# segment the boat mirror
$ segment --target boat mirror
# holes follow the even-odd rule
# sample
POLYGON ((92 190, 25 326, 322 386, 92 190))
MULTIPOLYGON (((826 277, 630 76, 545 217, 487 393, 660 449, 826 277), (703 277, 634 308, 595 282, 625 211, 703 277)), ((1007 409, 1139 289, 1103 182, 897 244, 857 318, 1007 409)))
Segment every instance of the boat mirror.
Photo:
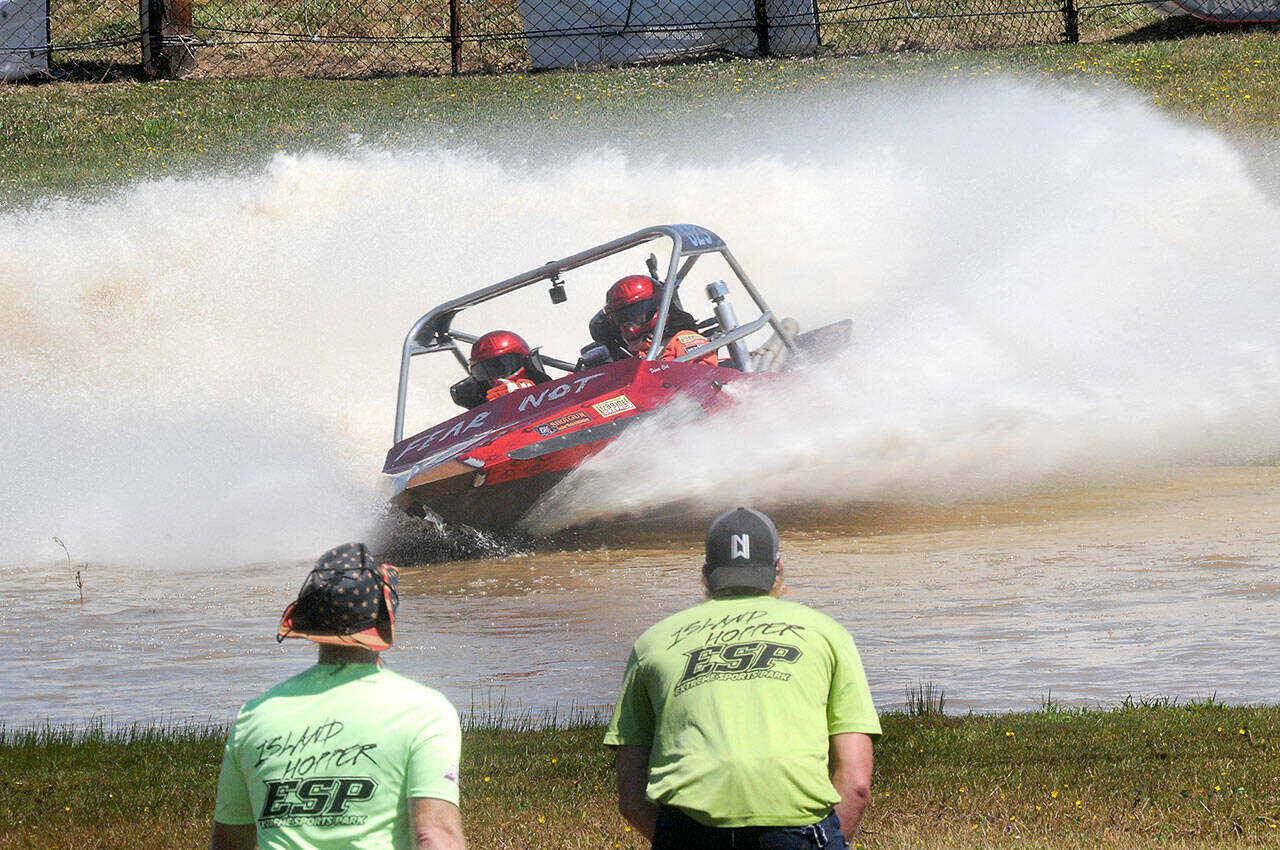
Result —
POLYGON ((610 363, 613 359, 606 344, 600 343, 586 346, 581 349, 579 364, 575 371, 592 368, 610 363))

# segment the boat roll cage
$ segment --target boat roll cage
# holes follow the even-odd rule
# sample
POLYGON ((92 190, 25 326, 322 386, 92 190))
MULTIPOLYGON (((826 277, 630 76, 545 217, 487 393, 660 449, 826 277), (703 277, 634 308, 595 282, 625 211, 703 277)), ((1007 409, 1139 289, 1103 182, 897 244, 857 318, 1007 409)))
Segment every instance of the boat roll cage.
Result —
MULTIPOLYGON (((452 329, 451 325, 456 315, 466 309, 541 281, 550 281, 552 301, 559 304, 564 298, 561 274, 664 237, 671 241, 671 251, 663 283, 662 297, 655 321, 654 337, 661 340, 672 304, 680 284, 700 257, 707 254, 720 254, 760 312, 758 319, 723 329, 709 343, 675 358, 678 363, 699 358, 707 353, 743 339, 769 324, 788 350, 795 350, 792 335, 774 314, 722 239, 702 226, 688 224, 653 226, 544 265, 441 304, 417 320, 408 333, 403 346, 394 427, 394 444, 402 441, 411 358, 421 354, 450 351, 465 370, 468 366, 467 357, 459 347, 458 342, 473 343, 480 335, 452 329)), ((540 354, 543 364, 568 372, 574 371, 575 365, 540 354)), ((646 360, 655 360, 661 354, 661 346, 653 345, 646 355, 646 360)), ((656 278, 656 265, 651 262, 650 269, 656 278)))

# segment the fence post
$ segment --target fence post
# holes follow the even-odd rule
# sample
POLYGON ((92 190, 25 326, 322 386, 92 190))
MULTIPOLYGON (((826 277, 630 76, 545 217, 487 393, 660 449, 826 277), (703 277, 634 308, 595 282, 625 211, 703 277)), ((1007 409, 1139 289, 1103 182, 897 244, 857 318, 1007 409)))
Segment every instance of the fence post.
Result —
POLYGON ((148 79, 170 78, 180 76, 194 65, 194 58, 186 42, 192 34, 192 11, 191 0, 139 0, 140 30, 141 35, 143 72, 148 79))
POLYGON ((1079 13, 1078 0, 1064 0, 1064 5, 1063 9, 1065 28, 1065 38, 1068 43, 1079 43, 1079 13))
POLYGON ((167 56, 163 47, 163 0, 139 0, 140 33, 142 53, 142 70, 147 79, 167 78, 169 72, 167 56))
POLYGON ((451 56, 451 69, 453 75, 460 74, 462 41, 461 32, 460 0, 449 0, 449 17, 451 56))
POLYGON ((755 0, 754 5, 756 24, 755 29, 757 37, 757 50, 759 56, 766 57, 770 55, 770 38, 768 12, 765 0, 755 0))

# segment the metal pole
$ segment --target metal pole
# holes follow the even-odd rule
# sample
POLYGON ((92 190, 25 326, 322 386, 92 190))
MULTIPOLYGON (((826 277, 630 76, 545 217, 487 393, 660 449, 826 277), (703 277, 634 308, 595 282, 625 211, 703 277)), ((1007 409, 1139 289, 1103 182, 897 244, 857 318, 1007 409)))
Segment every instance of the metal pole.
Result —
POLYGON ((451 70, 454 75, 459 74, 461 69, 461 51, 462 47, 460 5, 460 0, 449 0, 451 60, 451 70))
POLYGON ((152 79, 168 77, 170 73, 168 57, 164 49, 163 32, 165 18, 163 5, 165 0, 140 0, 139 5, 140 31, 143 70, 146 77, 152 79))
POLYGON ((757 47, 759 56, 766 57, 770 55, 770 45, 769 22, 766 0, 755 0, 754 7, 756 21, 757 47))

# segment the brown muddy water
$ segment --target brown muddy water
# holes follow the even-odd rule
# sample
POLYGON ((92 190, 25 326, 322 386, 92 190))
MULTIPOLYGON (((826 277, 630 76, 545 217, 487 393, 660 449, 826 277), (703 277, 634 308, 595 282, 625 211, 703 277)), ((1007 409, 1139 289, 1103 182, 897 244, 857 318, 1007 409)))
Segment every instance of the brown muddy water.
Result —
MULTIPOLYGON (((1133 697, 1208 698, 1234 703, 1280 703, 1280 638, 1280 468, 1269 466, 1187 470, 1145 483, 943 509, 850 508, 809 515, 778 514, 791 597, 831 614, 855 635, 880 709, 902 709, 907 690, 928 682, 944 692, 948 712, 1034 710, 1047 698, 1065 705, 1108 705, 1133 697)), ((314 649, 304 641, 274 642, 276 619, 309 568, 310 554, 295 561, 179 571, 96 563, 5 566, 0 587, 0 633, 5 634, 10 658, 0 671, 0 715, 8 729, 37 723, 227 721, 243 701, 309 663, 314 649), (76 585, 75 569, 80 568, 84 602, 76 585)), ((463 712, 564 717, 610 705, 632 640, 659 617, 699 600, 700 539, 689 532, 670 540, 657 529, 612 546, 594 542, 577 549, 404 568, 396 648, 385 656, 390 667, 440 688, 463 712)))
MULTIPOLYGON (((1266 162, 1210 129, 1162 114, 1130 92, 996 78, 775 98, 734 106, 733 133, 711 112, 619 134, 609 122, 516 122, 502 134, 406 127, 421 142, 280 153, 265 168, 123 184, 102 196, 46 199, 0 212, 0 633, 0 723, 228 720, 241 702, 309 663, 312 646, 273 641, 277 617, 325 547, 366 536, 373 481, 389 446, 404 333, 430 308, 548 261, 662 222, 695 222, 723 236, 773 309, 807 329, 850 318, 853 343, 844 355, 757 394, 729 387, 739 403, 706 429, 677 410, 625 433, 546 497, 548 529, 698 501, 681 524, 610 530, 553 551, 405 568, 394 668, 437 686, 464 710, 568 714, 612 702, 631 640, 663 614, 699 600, 700 524, 727 506, 862 504, 778 512, 794 598, 832 614, 856 635, 880 707, 902 707, 906 689, 933 682, 954 712, 1036 709, 1044 698, 1084 706, 1144 696, 1279 703, 1277 467, 1237 465, 1280 456, 1279 209, 1266 162), (1231 246, 1201 237, 1198 222, 1230 223, 1231 246), (891 507, 963 501, 946 509, 891 507)), ((538 288, 469 312, 465 329, 509 328, 558 358, 574 360, 611 279, 645 269, 641 247, 604 273, 584 268, 566 276, 570 300, 554 308, 538 288)), ((406 420, 415 431, 455 415, 447 390, 462 372, 448 357, 414 372, 406 420)), ((701 319, 712 309, 697 293, 716 271, 700 262, 685 288, 701 319)))

